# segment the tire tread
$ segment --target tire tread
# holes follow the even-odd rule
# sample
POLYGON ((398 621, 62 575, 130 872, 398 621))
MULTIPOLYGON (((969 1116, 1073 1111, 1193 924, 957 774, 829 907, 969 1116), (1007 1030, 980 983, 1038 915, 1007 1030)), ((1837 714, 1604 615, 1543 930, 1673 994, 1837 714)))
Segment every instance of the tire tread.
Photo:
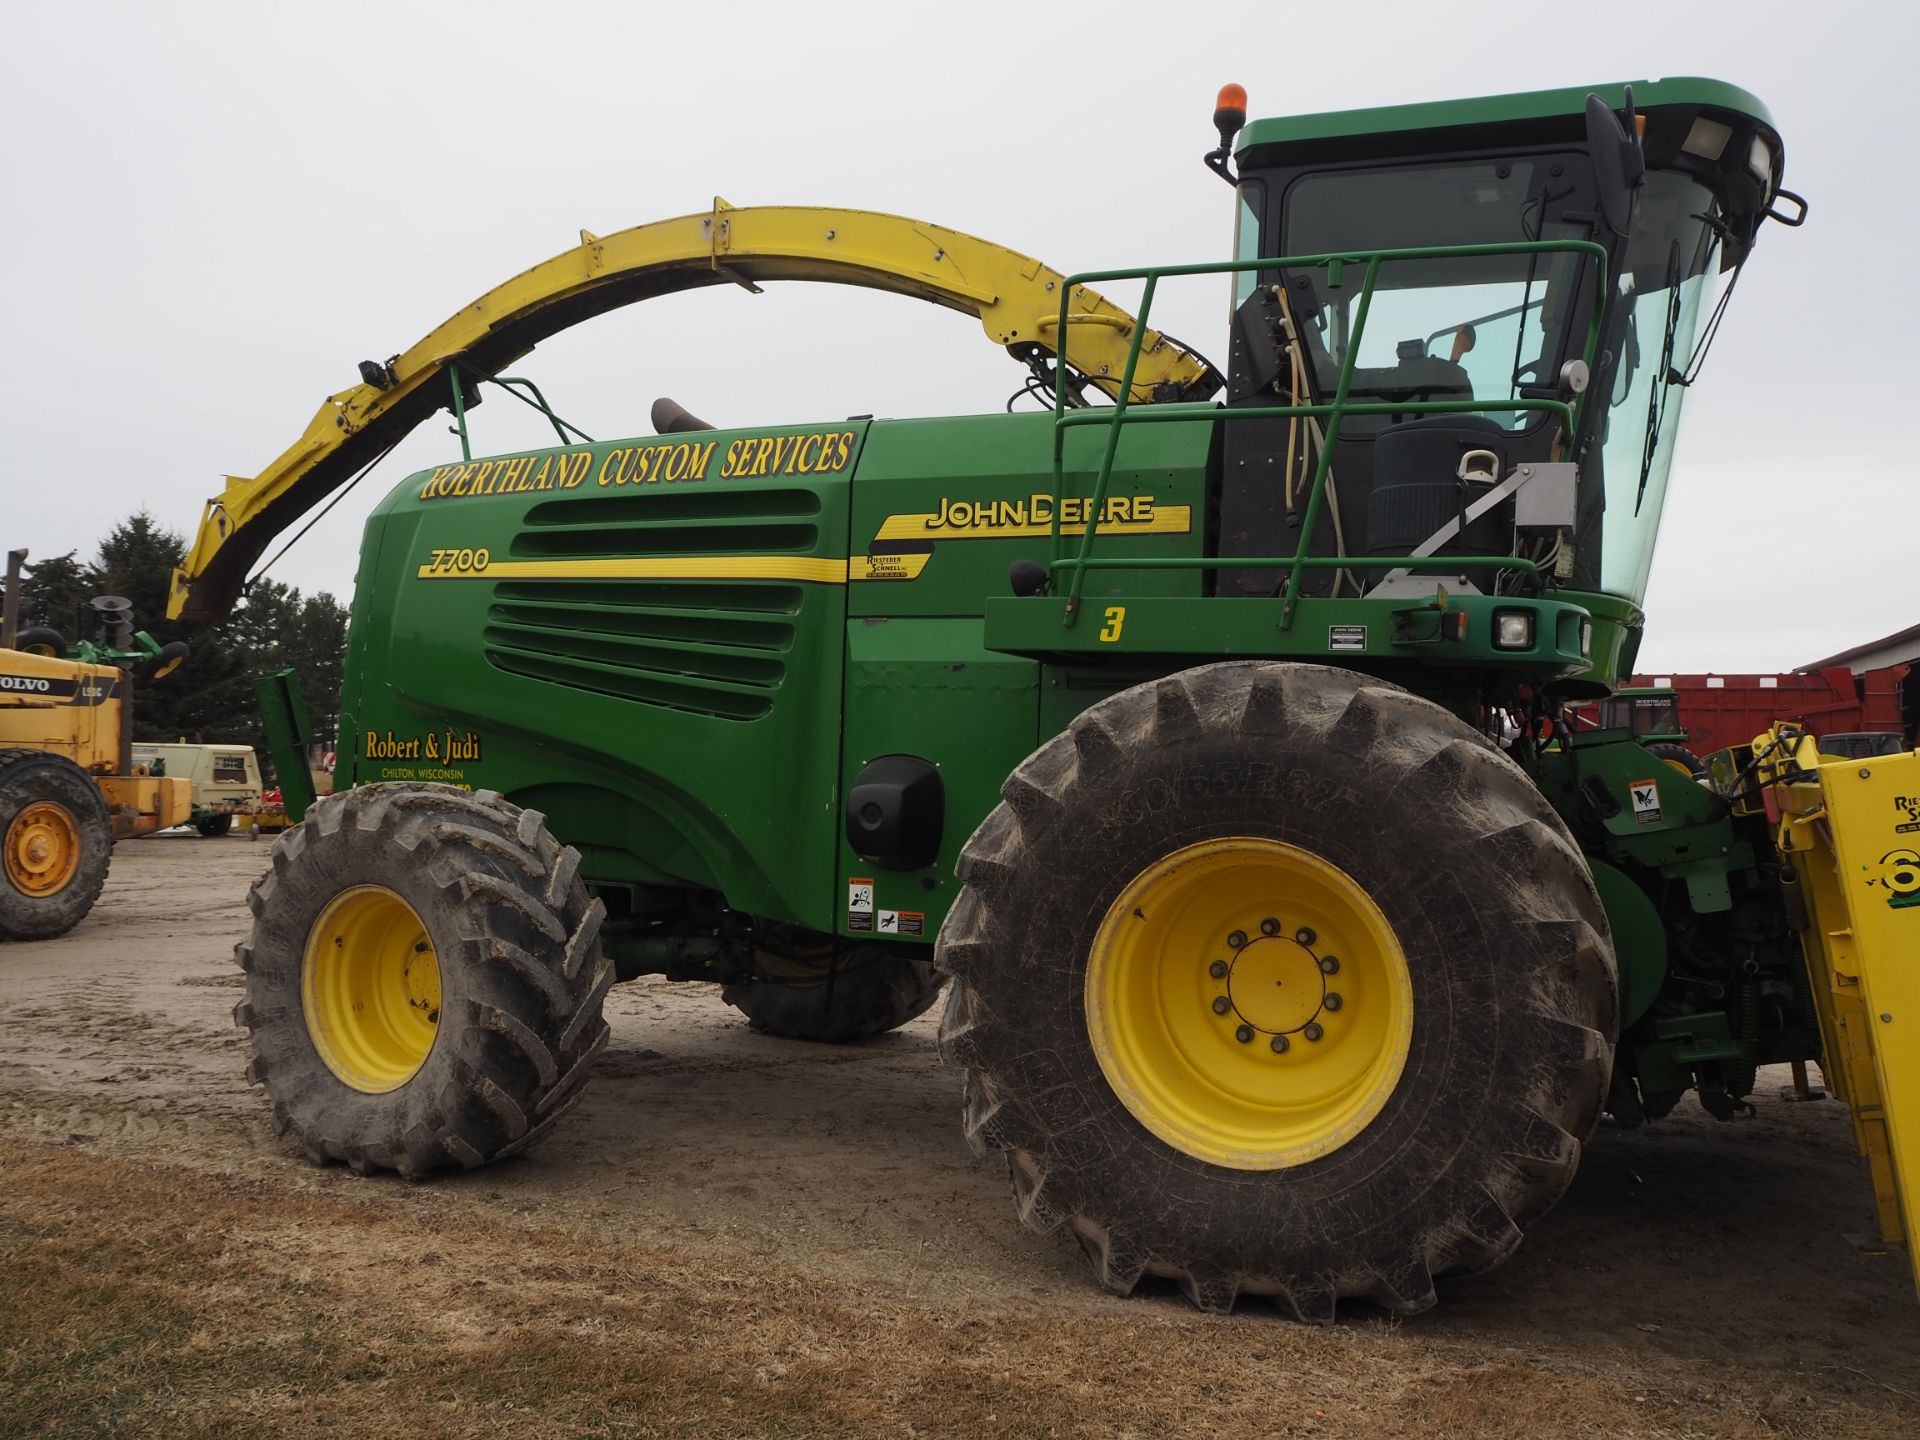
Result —
POLYGON ((964 1069, 962 1133, 974 1153, 1005 1152, 1020 1220, 1041 1233, 1069 1224, 1103 1287, 1126 1294, 1144 1273, 1169 1278, 1203 1311, 1229 1308, 1239 1293, 1261 1293, 1302 1321, 1330 1322, 1341 1299, 1366 1298, 1405 1315, 1435 1304, 1435 1277, 1490 1269, 1519 1246, 1522 1224, 1543 1214, 1565 1192, 1598 1118, 1610 1064, 1616 985, 1605 914, 1574 840, 1530 779, 1487 741, 1418 695, 1334 667, 1227 661, 1138 686, 1094 705, 1015 770, 1002 792, 1005 803, 984 820, 963 849, 956 870, 966 884, 942 931, 937 960, 952 982, 940 1029, 943 1057, 964 1069), (1005 984, 1022 962, 1006 950, 1018 928, 1010 912, 1020 877, 1058 863, 1044 841, 1054 825, 1071 825, 1103 782, 1127 770, 1144 750, 1235 736, 1251 747, 1281 735, 1303 752, 1318 750, 1373 771, 1444 811, 1467 843, 1508 876, 1542 875, 1522 904, 1535 950, 1558 960, 1522 977, 1524 1007, 1549 1021, 1541 1070, 1553 1083, 1515 1084, 1511 1101, 1519 1143, 1486 1158, 1485 1183, 1460 1187, 1461 1204, 1408 1233, 1371 1237, 1352 1265, 1329 1274, 1237 1273, 1208 1241, 1187 1255, 1167 1251, 1164 1230, 1149 1222, 1152 1241, 1098 1209, 1069 1171, 1062 1184, 1048 1156, 1052 1143, 1016 1045, 995 1043, 999 1026, 983 987, 990 976, 1005 984))

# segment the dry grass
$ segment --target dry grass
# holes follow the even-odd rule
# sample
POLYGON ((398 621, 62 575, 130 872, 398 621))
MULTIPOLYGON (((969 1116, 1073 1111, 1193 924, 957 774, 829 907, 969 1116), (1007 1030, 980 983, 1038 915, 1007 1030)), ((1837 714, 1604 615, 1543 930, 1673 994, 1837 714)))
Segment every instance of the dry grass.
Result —
POLYGON ((318 1195, 50 1145, 0 1140, 0 1430, 10 1435, 691 1436, 1149 1436, 1197 1434, 1352 1436, 1888 1435, 1913 1432, 1917 1410, 1894 1395, 1793 1395, 1764 1373, 1703 1385, 1704 1369, 1625 1368, 1617 1353, 1586 1364, 1448 1337, 1445 1328, 1366 1321, 1320 1332, 1265 1318, 1210 1319, 1155 1300, 1069 1311, 879 1300, 786 1271, 698 1260, 614 1234, 597 1244, 556 1226, 416 1204, 398 1183, 318 1195))

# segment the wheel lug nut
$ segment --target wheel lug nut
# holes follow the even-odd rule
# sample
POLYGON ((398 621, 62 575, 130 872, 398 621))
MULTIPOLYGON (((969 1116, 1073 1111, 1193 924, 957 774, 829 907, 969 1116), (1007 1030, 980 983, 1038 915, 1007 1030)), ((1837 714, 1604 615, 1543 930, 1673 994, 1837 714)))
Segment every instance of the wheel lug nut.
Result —
POLYGON ((1231 1007, 1230 1002, 1227 997, 1215 997, 1212 1003, 1212 1008, 1215 1014, 1225 1015, 1231 1007))
POLYGON ((1250 1043, 1254 1033, 1251 1027, 1243 1024, 1236 1029, 1236 1039, 1242 1043, 1250 1043))
POLYGON ((1270 1042, 1270 1049, 1277 1054, 1284 1054, 1290 1047, 1290 1041, 1286 1035, 1275 1035, 1270 1042))
POLYGON ((1210 964, 1209 973, 1214 979, 1221 979, 1227 975, 1229 968, 1225 961, 1215 960, 1210 964))
POLYGON ((1270 936, 1276 935, 1280 929, 1279 921, 1275 918, 1270 917, 1263 919, 1260 923, 1260 928, 1263 935, 1270 936))
POLYGON ((1245 932, 1241 930, 1235 930, 1227 937, 1228 946, 1236 950, 1243 948, 1248 943, 1248 938, 1245 932))
POLYGON ((1311 1042, 1320 1040, 1323 1036, 1325 1030, 1316 1022, 1309 1022, 1302 1030, 1303 1037, 1311 1042))
POLYGON ((1309 927, 1304 926, 1296 931, 1295 936, 1296 941, 1303 946, 1311 946, 1316 940, 1316 932, 1309 927))
POLYGON ((1323 998, 1323 1007, 1330 1012, 1336 1012, 1340 1010, 1343 1004, 1343 997, 1338 992, 1328 992, 1323 998))
POLYGON ((1340 967, 1340 963, 1337 957, 1331 954, 1320 957, 1319 962, 1319 969, 1325 974, 1330 975, 1337 973, 1340 967))

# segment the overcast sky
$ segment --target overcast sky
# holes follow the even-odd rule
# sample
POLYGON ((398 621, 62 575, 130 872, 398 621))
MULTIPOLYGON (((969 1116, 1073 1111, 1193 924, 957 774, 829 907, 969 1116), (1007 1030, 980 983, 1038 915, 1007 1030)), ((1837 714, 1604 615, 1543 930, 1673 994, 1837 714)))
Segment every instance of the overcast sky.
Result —
MULTIPOLYGON (((1259 116, 1668 75, 1710 75, 1748 87, 1769 104, 1786 139, 1788 184, 1812 202, 1804 230, 1768 226, 1688 410, 1651 591, 1643 669, 1783 670, 1919 621, 1920 481, 1910 451, 1920 307, 1908 257, 1920 214, 1911 76, 1920 23, 1905 3, 1580 6, 1373 3, 1344 13, 1304 6, 775 5, 509 4, 9 4, 1 68, 5 354, 0 360, 0 545, 89 553, 108 523, 141 506, 188 535, 223 474, 254 475, 299 435, 323 397, 357 382, 356 361, 399 352, 480 293, 593 232, 733 204, 827 204, 899 212, 981 235, 1068 270, 1227 258, 1232 196, 1201 164, 1217 85, 1243 82, 1259 116), (1347 16, 1319 35, 1312 15, 1347 16)), ((997 410, 1022 376, 966 316, 846 287, 788 285, 759 296, 717 288, 640 304, 556 337, 522 363, 561 413, 598 438, 646 432, 648 404, 667 393, 719 425, 997 410)), ((424 426, 278 565, 278 579, 347 594, 365 512, 402 475, 458 454, 439 421, 424 426)), ((1224 352, 1223 282, 1162 291, 1154 322, 1224 352)), ((499 398, 472 419, 478 454, 551 442, 539 416, 499 398)))

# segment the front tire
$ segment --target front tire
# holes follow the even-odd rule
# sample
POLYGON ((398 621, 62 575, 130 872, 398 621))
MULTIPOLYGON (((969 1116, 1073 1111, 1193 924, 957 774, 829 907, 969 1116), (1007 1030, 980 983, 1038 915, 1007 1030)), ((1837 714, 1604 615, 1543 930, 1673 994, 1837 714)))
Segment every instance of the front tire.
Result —
POLYGON ((1524 774, 1452 713, 1400 690, 1333 667, 1233 661, 1189 671, 1108 697, 1021 765, 960 858, 964 889, 939 938, 938 961, 954 978, 941 1035, 944 1052, 966 1068, 964 1127, 976 1150, 1006 1152, 1020 1217, 1039 1232, 1069 1225, 1105 1286, 1126 1294, 1144 1273, 1172 1278, 1201 1309, 1227 1310, 1240 1292, 1269 1294, 1302 1319, 1331 1320, 1338 1299, 1363 1296, 1403 1314, 1435 1303, 1434 1277, 1497 1265, 1569 1184, 1606 1092, 1618 1001, 1607 922, 1583 860, 1555 813, 1524 774))
POLYGON ((110 863, 113 843, 111 814, 96 782, 82 767, 64 756, 42 751, 12 750, 0 754, 0 940, 41 940, 64 935, 88 915, 103 889, 110 863))
POLYGON ((579 853, 554 841, 539 812, 518 808, 495 794, 438 785, 374 784, 319 800, 276 846, 272 868, 250 892, 253 933, 235 952, 248 983, 234 1020, 252 1033, 248 1079, 268 1088, 277 1133, 293 1132, 315 1162, 342 1161, 363 1174, 386 1168, 414 1178, 447 1166, 472 1167, 522 1151, 542 1139, 580 1098, 582 1083, 609 1038, 601 1007, 615 975, 597 940, 605 909, 578 878, 579 853))
POLYGON ((208 816, 194 825, 201 838, 223 838, 231 832, 234 821, 232 813, 208 816))

